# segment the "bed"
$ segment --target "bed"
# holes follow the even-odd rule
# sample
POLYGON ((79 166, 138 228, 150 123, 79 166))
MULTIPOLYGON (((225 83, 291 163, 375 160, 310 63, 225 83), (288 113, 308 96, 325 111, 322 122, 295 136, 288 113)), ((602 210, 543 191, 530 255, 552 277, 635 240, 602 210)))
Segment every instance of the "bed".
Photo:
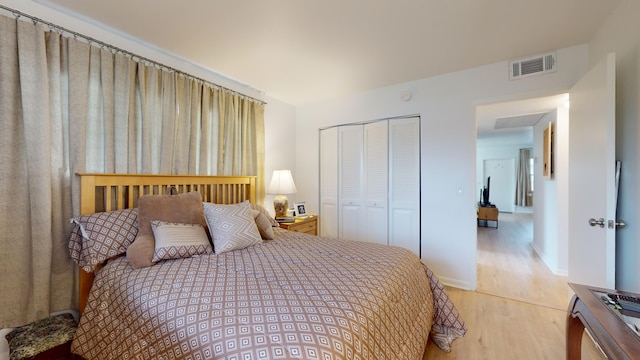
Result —
MULTIPOLYGON (((411 252, 402 248, 321 237, 279 229, 272 219, 267 227, 264 222, 265 210, 255 203, 256 177, 81 174, 81 216, 73 219, 75 223, 69 242, 71 256, 81 266, 79 292, 81 318, 72 345, 72 352, 88 360, 95 359, 421 359, 430 334, 438 346, 446 351, 455 339, 464 335, 466 327, 435 275, 411 252), (155 261, 153 265, 134 269, 126 253, 143 230, 143 199, 169 192, 200 195, 214 252, 201 252, 155 261), (244 247, 221 251, 218 232, 226 229, 218 219, 231 211, 243 212, 250 205, 261 240, 244 247), (224 209, 223 213, 214 213, 209 209, 224 209)), ((180 226, 185 225, 153 221, 157 247, 167 239, 156 230, 165 225, 180 226)))

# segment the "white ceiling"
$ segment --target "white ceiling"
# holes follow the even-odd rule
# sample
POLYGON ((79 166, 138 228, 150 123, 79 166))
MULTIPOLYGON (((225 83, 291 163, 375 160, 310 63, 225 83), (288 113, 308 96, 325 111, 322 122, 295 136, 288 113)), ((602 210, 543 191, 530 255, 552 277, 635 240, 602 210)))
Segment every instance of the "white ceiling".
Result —
POLYGON ((318 1, 296 0, 118 0, 100 1, 72 0, 34 0, 40 3, 102 25, 190 62, 257 89, 273 97, 293 105, 298 105, 492 63, 527 56, 587 42, 620 0, 326 0, 318 1))

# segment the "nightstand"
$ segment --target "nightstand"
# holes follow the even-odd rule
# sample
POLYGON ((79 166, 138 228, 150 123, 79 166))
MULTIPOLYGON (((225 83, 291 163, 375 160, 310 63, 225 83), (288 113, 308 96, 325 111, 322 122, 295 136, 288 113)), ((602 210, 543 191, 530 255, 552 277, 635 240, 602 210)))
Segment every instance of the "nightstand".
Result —
POLYGON ((305 218, 295 218, 295 222, 284 222, 279 224, 280 228, 295 232, 299 232, 308 234, 313 235, 318 235, 318 215, 310 215, 305 218))

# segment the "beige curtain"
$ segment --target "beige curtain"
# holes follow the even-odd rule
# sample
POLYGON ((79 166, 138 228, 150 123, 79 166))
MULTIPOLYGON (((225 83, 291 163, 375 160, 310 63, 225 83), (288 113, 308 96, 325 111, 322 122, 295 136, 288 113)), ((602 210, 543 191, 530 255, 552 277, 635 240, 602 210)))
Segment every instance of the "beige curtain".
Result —
POLYGON ((516 185, 515 205, 520 206, 532 206, 533 202, 530 169, 530 160, 531 156, 530 149, 520 149, 516 185))
MULTIPOLYGON (((229 175, 256 174, 260 180, 264 178, 264 105, 257 103, 250 103, 227 94, 221 93, 218 98, 219 119, 223 119, 219 124, 219 135, 218 164, 217 173, 229 175)), ((264 182, 260 181, 258 186, 257 197, 261 201, 264 197, 264 182)))
POLYGON ((0 207, 0 275, 0 327, 15 326, 34 319, 48 316, 51 306, 68 308, 71 303, 72 267, 65 250, 65 235, 68 230, 66 223, 71 214, 68 170, 68 158, 65 153, 64 130, 67 126, 67 118, 60 116, 61 101, 54 105, 50 102, 60 99, 59 87, 50 93, 50 67, 59 73, 59 63, 48 64, 47 57, 54 58, 60 42, 54 38, 46 38, 41 28, 4 17, 0 17, 0 144, 0 195, 2 199, 0 207), (52 54, 45 51, 48 46, 53 46, 52 54))
POLYGON ((3 199, 0 206, 0 274, 0 328, 18 326, 47 316, 54 311, 76 308, 76 267, 68 255, 67 237, 70 230, 69 219, 79 213, 79 190, 75 172, 195 174, 220 175, 256 175, 263 178, 264 146, 264 105, 255 101, 214 87, 201 81, 135 61, 124 55, 49 31, 42 25, 0 16, 0 195, 3 199))

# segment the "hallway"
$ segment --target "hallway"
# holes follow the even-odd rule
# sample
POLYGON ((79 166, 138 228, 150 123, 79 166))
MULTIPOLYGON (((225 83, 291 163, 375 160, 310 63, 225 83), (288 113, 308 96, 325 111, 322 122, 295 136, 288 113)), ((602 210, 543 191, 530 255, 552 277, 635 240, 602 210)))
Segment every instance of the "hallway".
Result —
POLYGON ((533 238, 533 213, 500 213, 500 225, 498 229, 478 227, 478 251, 477 255, 478 277, 477 292, 488 294, 565 311, 570 298, 567 283, 567 277, 554 275, 535 252, 531 245, 533 238))

